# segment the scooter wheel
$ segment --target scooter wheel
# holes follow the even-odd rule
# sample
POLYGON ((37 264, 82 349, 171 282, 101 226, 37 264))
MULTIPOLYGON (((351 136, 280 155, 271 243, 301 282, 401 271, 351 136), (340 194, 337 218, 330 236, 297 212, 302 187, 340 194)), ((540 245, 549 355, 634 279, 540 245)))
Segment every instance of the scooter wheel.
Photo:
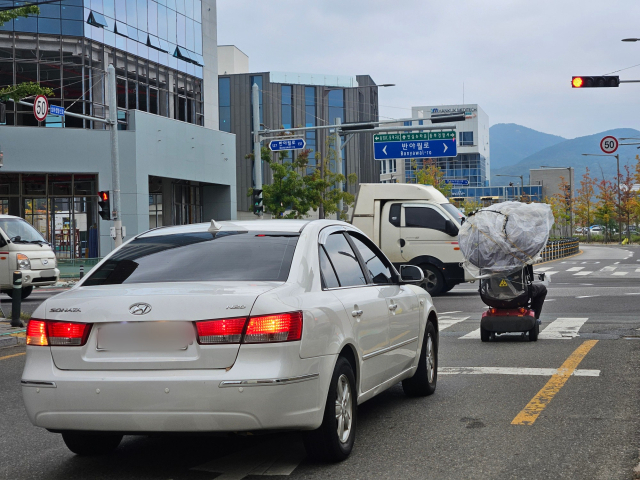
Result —
POLYGON ((539 324, 536 322, 535 326, 528 333, 530 342, 534 342, 538 340, 539 330, 539 324))
POLYGON ((481 327, 480 329, 480 333, 481 341, 483 342, 487 342, 490 340, 491 332, 481 327))

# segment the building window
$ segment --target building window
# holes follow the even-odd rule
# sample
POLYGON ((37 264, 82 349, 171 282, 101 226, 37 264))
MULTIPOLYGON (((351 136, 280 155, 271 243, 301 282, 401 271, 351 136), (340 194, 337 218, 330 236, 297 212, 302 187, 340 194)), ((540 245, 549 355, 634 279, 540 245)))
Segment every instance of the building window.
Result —
POLYGON ((281 108, 282 124, 282 128, 287 129, 292 128, 293 124, 293 111, 292 90, 292 86, 288 85, 281 85, 281 108))
POLYGON ((460 145, 463 146, 472 146, 474 145, 473 140, 473 131, 469 131, 471 132, 461 132, 460 135, 460 145))
POLYGON ((328 119, 330 124, 335 124, 336 117, 340 119, 343 124, 345 120, 344 97, 344 90, 340 89, 341 90, 330 90, 328 93, 328 101, 329 115, 328 119))
POLYGON ((221 77, 219 80, 219 103, 220 131, 231 132, 231 117, 230 94, 230 77, 221 77))
MULTIPOLYGON (((316 91, 315 87, 305 87, 305 127, 312 127, 317 125, 316 111, 316 91)), ((307 174, 312 174, 315 169, 317 164, 315 156, 317 147, 316 142, 317 135, 316 130, 305 131, 306 149, 310 150, 308 160, 307 174)))
POLYGON ((178 182, 173 184, 174 208, 174 225, 184 225, 202 222, 202 197, 201 186, 197 185, 193 185, 189 182, 178 182))

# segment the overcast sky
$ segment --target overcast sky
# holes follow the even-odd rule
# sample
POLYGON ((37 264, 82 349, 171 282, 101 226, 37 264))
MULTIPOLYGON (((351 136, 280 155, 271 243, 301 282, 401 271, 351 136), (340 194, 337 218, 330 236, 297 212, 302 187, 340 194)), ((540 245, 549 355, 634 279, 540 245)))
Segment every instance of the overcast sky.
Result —
MULTIPOLYGON (((572 138, 619 127, 640 128, 640 84, 623 84, 618 88, 571 90, 571 75, 601 75, 640 63, 640 43, 621 42, 621 38, 640 37, 640 0, 467 0, 454 2, 415 0, 218 0, 218 44, 233 44, 249 55, 250 71, 286 71, 340 75, 370 74, 376 83, 396 83, 396 87, 380 88, 380 112, 382 117, 399 118, 411 116, 411 106, 462 103, 463 83, 465 103, 478 103, 487 113, 491 123, 516 123, 541 131, 572 138)), ((619 73, 621 79, 640 79, 640 66, 619 73)))

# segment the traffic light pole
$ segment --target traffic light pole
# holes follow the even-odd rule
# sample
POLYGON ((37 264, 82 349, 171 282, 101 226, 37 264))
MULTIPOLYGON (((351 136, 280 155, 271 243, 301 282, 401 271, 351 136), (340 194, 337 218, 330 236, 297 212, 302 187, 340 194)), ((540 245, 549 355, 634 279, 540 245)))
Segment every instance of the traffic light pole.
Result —
POLYGON ((110 129, 112 174, 113 208, 112 219, 114 220, 115 234, 115 248, 119 247, 122 243, 122 222, 120 216, 121 203, 120 190, 119 155, 117 113, 116 84, 116 75, 114 65, 110 64, 107 69, 108 83, 109 119, 110 129))
MULTIPOLYGON (((254 162, 254 190, 262 191, 262 166, 260 140, 260 126, 259 103, 259 88, 257 84, 253 84, 252 89, 253 115, 253 140, 254 162)), ((263 217, 263 210, 260 208, 258 213, 259 217, 263 217)), ((259 198, 263 198, 261 194, 259 198)))

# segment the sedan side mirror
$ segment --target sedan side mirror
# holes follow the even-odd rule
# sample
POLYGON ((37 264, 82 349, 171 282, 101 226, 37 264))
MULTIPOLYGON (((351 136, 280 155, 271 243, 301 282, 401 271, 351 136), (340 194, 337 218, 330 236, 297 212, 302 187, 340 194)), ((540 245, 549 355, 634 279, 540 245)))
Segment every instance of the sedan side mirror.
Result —
POLYGON ((424 279, 424 275, 422 269, 416 266, 412 265, 400 265, 400 279, 401 283, 421 283, 424 279))
POLYGON ((450 220, 446 220, 445 227, 445 233, 446 233, 450 236, 457 236, 459 232, 459 231, 458 227, 454 224, 454 222, 450 220))

